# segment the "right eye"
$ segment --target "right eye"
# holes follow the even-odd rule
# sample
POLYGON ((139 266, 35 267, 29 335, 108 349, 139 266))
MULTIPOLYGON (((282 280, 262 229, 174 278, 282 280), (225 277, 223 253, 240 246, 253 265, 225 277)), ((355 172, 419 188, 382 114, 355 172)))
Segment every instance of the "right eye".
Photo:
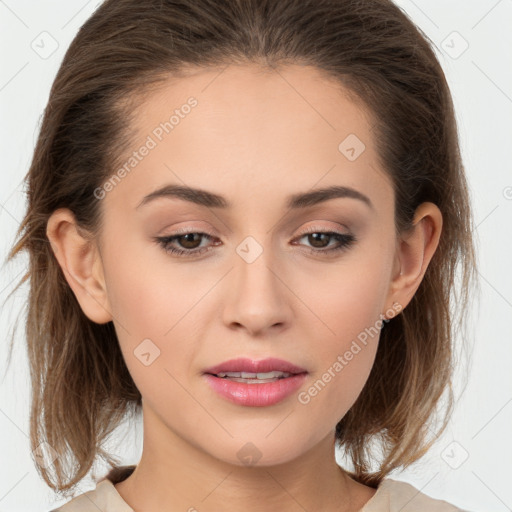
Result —
POLYGON ((174 234, 162 237, 157 237, 156 240, 167 253, 173 254, 179 256, 194 256, 205 253, 211 249, 211 247, 203 247, 197 246, 197 241, 201 242, 201 237, 210 239, 214 238, 210 234, 201 232, 184 232, 186 233, 174 234), (182 246, 180 247, 175 246, 178 242, 182 246))

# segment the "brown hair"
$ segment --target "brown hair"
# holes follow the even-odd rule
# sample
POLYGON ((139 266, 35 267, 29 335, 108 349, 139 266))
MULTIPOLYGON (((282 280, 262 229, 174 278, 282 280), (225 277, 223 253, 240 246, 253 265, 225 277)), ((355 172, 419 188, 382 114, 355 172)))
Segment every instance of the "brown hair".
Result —
POLYGON ((86 318, 64 276, 45 234, 49 214, 61 207, 70 208, 82 228, 96 234, 101 228, 101 209, 93 191, 112 174, 131 141, 130 122, 133 109, 147 92, 172 77, 186 76, 186 68, 256 63, 273 68, 288 64, 312 65, 337 81, 370 111, 375 118, 374 135, 383 167, 391 177, 395 194, 395 221, 397 235, 410 227, 416 207, 426 200, 437 204, 444 218, 440 242, 418 290, 406 309, 384 324, 372 373, 356 402, 336 426, 336 439, 353 464, 353 476, 360 482, 376 487, 393 468, 405 467, 421 457, 433 444, 427 433, 443 393, 447 392, 445 414, 436 435, 443 433, 453 408, 452 374, 454 363, 455 326, 462 327, 476 268, 469 194, 460 153, 454 107, 445 77, 429 39, 390 0, 148 0, 106 0, 82 26, 66 53, 52 87, 28 175, 28 208, 8 258, 26 249, 30 255, 29 269, 16 288, 29 278, 30 284, 26 329, 32 388, 29 434, 33 451, 44 440, 60 455, 50 467, 37 466, 42 477, 55 491, 70 489, 86 476, 98 455, 115 467, 117 461, 101 447, 126 414, 141 412, 141 396, 125 365, 112 322, 99 325, 86 318), (370 447, 375 440, 380 448, 380 459, 370 447), (458 264, 462 273, 457 284, 458 264))

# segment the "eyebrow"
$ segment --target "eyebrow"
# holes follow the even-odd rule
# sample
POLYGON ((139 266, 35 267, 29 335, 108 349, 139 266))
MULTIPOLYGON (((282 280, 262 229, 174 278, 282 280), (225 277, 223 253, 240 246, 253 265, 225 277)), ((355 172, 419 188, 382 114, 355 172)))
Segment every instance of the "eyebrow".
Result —
MULTIPOLYGON (((135 209, 147 204, 160 197, 176 198, 194 203, 204 207, 228 209, 232 206, 231 202, 222 196, 205 190, 179 185, 169 184, 158 189, 145 196, 135 209)), ((374 209, 374 206, 369 198, 357 190, 350 187, 342 186, 333 186, 324 188, 312 190, 307 192, 294 194, 288 197, 286 204, 287 208, 292 210, 305 208, 336 198, 348 198, 360 200, 367 205, 370 209, 374 209)))

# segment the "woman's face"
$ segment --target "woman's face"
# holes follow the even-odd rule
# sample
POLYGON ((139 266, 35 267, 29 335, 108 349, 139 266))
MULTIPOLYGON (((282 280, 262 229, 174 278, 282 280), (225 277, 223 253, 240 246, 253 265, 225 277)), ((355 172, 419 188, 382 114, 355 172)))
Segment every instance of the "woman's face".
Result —
POLYGON ((153 431, 178 437, 218 459, 240 465, 256 457, 261 465, 279 464, 291 460, 333 434, 335 426, 359 396, 374 362, 383 315, 397 314, 391 283, 396 272, 393 189, 379 165, 369 116, 342 94, 341 88, 310 67, 291 66, 277 72, 262 71, 259 67, 234 67, 204 71, 170 83, 146 99, 134 115, 137 140, 125 158, 126 166, 96 193, 104 213, 101 254, 109 307, 127 366, 143 398, 145 420, 153 431), (269 358, 282 359, 306 371, 277 384, 243 383, 205 375, 206 369, 240 357, 258 361, 269 358), (172 194, 171 186, 202 190, 172 194), (211 382, 226 389, 227 396, 216 391, 211 382), (339 186, 338 193, 314 192, 339 186), (149 195, 166 186, 169 194, 149 195), (339 193, 344 186, 351 194, 339 193), (171 241, 158 240, 179 235, 171 241), (286 387, 288 394, 277 393, 286 387))

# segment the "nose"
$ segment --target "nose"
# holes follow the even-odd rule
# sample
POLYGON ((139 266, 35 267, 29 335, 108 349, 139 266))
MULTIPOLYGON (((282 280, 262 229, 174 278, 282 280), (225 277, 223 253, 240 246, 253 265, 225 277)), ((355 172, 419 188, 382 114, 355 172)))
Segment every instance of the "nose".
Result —
POLYGON ((265 336, 269 331, 282 330, 289 326, 292 315, 292 302, 293 294, 286 285, 286 278, 285 273, 276 261, 272 261, 270 250, 265 250, 253 261, 237 255, 234 260, 235 264, 225 284, 225 298, 222 315, 225 325, 232 329, 246 330, 251 336, 265 336))

